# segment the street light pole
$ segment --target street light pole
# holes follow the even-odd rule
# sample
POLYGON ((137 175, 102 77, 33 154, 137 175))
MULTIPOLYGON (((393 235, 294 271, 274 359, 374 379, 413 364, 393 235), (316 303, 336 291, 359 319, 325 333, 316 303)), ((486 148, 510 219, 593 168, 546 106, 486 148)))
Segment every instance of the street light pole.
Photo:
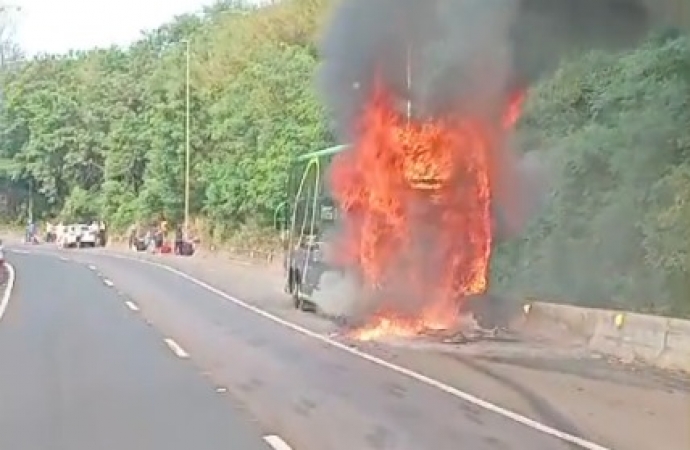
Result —
POLYGON ((184 201, 184 224, 185 236, 188 236, 189 232, 189 208, 190 186, 190 113, 190 41, 188 39, 184 41, 186 45, 186 97, 185 130, 185 137, 186 141, 185 146, 185 178, 184 201))
POLYGON ((11 59, 13 58, 16 48, 14 44, 15 24, 11 16, 12 13, 18 13, 22 11, 22 7, 14 4, 5 4, 0 6, 0 67, 4 69, 7 63, 17 62, 11 59), (8 61, 8 53, 12 54, 11 55, 8 61))
POLYGON ((28 210, 29 222, 33 224, 33 209, 34 211, 33 202, 33 193, 34 189, 33 182, 33 178, 29 178, 29 199, 28 210))

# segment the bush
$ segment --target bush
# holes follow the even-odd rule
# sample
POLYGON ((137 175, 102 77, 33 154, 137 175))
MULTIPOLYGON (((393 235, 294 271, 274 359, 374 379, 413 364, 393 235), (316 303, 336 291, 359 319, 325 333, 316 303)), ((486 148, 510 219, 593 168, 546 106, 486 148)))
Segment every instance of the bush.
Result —
POLYGON ((521 239, 505 243, 495 250, 492 275, 495 288, 501 291, 562 301, 577 301, 585 305, 628 308, 668 314, 690 314, 690 142, 690 37, 673 34, 653 37, 638 49, 618 55, 595 52, 565 63, 553 77, 538 85, 531 94, 520 131, 530 136, 530 142, 538 142, 553 178, 548 203, 521 239))

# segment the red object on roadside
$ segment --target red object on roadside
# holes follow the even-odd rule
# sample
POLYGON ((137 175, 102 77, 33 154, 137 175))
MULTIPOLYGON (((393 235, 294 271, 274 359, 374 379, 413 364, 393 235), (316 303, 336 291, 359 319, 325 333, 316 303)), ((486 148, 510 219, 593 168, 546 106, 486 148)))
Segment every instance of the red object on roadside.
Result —
POLYGON ((172 252, 172 247, 168 244, 166 243, 161 246, 160 251, 161 254, 171 254, 172 252))

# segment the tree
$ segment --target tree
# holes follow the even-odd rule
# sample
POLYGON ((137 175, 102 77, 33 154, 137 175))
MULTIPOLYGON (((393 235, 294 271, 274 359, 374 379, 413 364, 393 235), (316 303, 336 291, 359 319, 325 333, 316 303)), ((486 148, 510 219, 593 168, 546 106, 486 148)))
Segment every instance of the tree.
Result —
POLYGON ((263 225, 272 223, 273 209, 283 201, 288 165, 294 155, 331 145, 330 136, 324 125, 323 111, 309 81, 317 63, 314 42, 317 24, 325 2, 317 0, 298 0, 260 9, 244 7, 238 2, 220 3, 198 15, 184 15, 148 34, 128 49, 114 48, 35 58, 1 79, 5 100, 0 119, 2 168, 18 185, 30 179, 46 207, 35 211, 41 217, 57 215, 72 220, 77 212, 102 215, 118 229, 137 221, 145 222, 163 217, 176 222, 182 221, 185 162, 185 40, 191 40, 191 132, 192 166, 191 213, 202 219, 209 218, 214 224, 206 229, 235 227, 249 223, 263 225))
MULTIPOLYGON (((242 241, 241 245, 256 245, 272 226, 274 209, 284 201, 289 162, 297 155, 335 145, 323 108, 312 86, 318 58, 314 43, 330 0, 286 0, 265 8, 249 8, 240 1, 227 0, 196 15, 185 15, 149 33, 131 46, 38 57, 0 73, 0 181, 9 182, 20 201, 33 191, 35 217, 74 220, 87 216, 102 216, 116 232, 137 221, 143 224, 163 218, 179 223, 184 215, 186 46, 182 40, 189 40, 191 53, 191 176, 190 211, 207 239, 242 241)), ((523 236, 499 245, 492 255, 492 287, 498 291, 547 299, 690 314, 690 230, 690 154, 690 37, 668 32, 625 54, 591 53, 567 62, 552 76, 534 88, 519 133, 549 166, 553 181, 547 203, 523 236)), ((26 220, 26 207, 11 210, 13 220, 26 220)))
POLYGON ((503 291, 559 300, 577 300, 592 305, 609 305, 668 313, 690 313, 690 277, 688 227, 690 212, 687 201, 690 196, 690 108, 690 37, 667 35, 654 37, 638 49, 624 54, 592 53, 568 63, 534 91, 522 127, 541 140, 545 159, 550 159, 554 177, 550 202, 523 239, 505 244, 496 251, 494 281, 503 291))

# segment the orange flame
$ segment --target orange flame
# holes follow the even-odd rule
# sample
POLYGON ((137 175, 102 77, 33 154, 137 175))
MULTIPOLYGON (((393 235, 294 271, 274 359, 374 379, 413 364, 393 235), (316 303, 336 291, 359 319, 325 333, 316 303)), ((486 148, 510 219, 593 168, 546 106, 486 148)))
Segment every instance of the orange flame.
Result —
POLYGON ((431 121, 409 120, 396 111, 393 97, 379 86, 375 91, 362 117, 360 133, 352 148, 335 159, 331 176, 334 195, 345 213, 345 232, 341 238, 343 264, 357 271, 370 294, 382 301, 382 306, 366 325, 353 333, 354 337, 363 340, 375 339, 385 335, 412 336, 429 329, 450 328, 456 321, 459 301, 468 296, 483 293, 486 289, 492 240, 491 195, 492 154, 500 144, 503 129, 512 127, 517 120, 522 99, 521 94, 511 99, 499 126, 492 126, 489 121, 471 117, 450 117, 431 121), (414 309, 395 307, 409 301, 420 306, 414 309))

